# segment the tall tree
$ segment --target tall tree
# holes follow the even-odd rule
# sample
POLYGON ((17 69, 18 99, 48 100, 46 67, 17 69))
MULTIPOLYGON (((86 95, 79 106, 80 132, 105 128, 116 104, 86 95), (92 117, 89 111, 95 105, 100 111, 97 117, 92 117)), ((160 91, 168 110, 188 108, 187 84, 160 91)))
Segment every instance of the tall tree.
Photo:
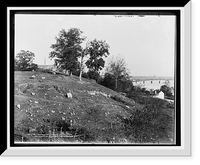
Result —
POLYGON ((56 35, 56 43, 51 45, 51 47, 53 50, 49 55, 50 59, 55 58, 55 62, 56 66, 62 69, 68 70, 70 74, 71 75, 73 71, 77 70, 79 67, 78 57, 80 57, 82 53, 83 49, 82 50, 81 44, 85 39, 85 37, 81 35, 83 33, 80 29, 76 28, 71 28, 66 32, 63 28, 58 35, 58 38, 56 35))
POLYGON ((88 67, 89 71, 96 73, 99 73, 100 70, 102 70, 105 64, 105 62, 103 58, 103 57, 107 57, 109 54, 109 48, 110 48, 108 44, 104 41, 95 39, 92 41, 90 41, 87 47, 87 54, 89 55, 89 59, 87 60, 86 65, 88 67))
POLYGON ((19 70, 27 70, 32 64, 35 57, 35 54, 34 53, 29 51, 21 50, 16 56, 15 61, 15 65, 18 69, 19 67, 19 70))
POLYGON ((79 80, 82 81, 82 75, 84 67, 83 65, 84 63, 84 57, 86 57, 88 53, 87 49, 88 47, 89 41, 87 41, 85 48, 86 49, 82 49, 82 52, 80 58, 80 67, 79 80))
POLYGON ((117 92, 118 88, 118 84, 119 80, 125 79, 127 80, 129 79, 129 75, 128 71, 129 72, 126 66, 126 62, 125 62, 124 58, 117 56, 119 57, 112 57, 108 64, 107 69, 106 67, 106 72, 112 74, 114 76, 115 82, 115 89, 117 92))

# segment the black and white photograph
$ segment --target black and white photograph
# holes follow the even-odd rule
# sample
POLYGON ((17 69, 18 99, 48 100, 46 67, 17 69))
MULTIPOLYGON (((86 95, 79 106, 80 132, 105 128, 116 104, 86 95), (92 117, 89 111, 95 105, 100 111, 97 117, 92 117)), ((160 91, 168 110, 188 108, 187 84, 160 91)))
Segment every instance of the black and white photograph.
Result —
POLYGON ((98 15, 88 14, 90 15, 72 14, 63 15, 29 14, 15 14, 15 81, 14 138, 15 142, 37 142, 41 143, 50 142, 72 143, 113 144, 176 144, 175 127, 174 88, 175 44, 175 15, 164 15, 159 15, 108 15, 104 14, 98 15))
POLYGON ((41 144, 86 145, 177 145, 177 111, 176 104, 177 61, 178 57, 177 36, 177 15, 172 11, 162 12, 153 11, 115 12, 88 12, 82 11, 76 12, 72 11, 65 13, 36 13, 16 12, 13 19, 14 27, 14 129, 14 145, 41 144))

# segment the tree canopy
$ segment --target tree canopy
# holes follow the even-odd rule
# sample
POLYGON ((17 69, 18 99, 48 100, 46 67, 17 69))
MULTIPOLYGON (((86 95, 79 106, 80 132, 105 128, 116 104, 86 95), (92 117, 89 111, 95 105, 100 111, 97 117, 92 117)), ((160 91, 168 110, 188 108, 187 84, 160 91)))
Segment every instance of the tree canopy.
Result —
POLYGON ((127 69, 125 60, 121 57, 117 56, 118 57, 112 57, 108 64, 107 69, 106 67, 106 72, 112 75, 113 75, 113 76, 115 80, 115 90, 117 91, 119 87, 119 81, 124 81, 129 79, 129 76, 128 69, 127 69))
POLYGON ((29 51, 22 50, 16 55, 15 62, 15 70, 26 70, 30 68, 37 68, 37 65, 33 63, 34 57, 35 59, 35 55, 34 53, 29 51))
POLYGON ((51 47, 53 50, 49 55, 50 59, 55 58, 55 62, 56 66, 62 69, 64 69, 69 70, 70 74, 74 71, 78 69, 79 67, 78 57, 80 57, 82 53, 82 48, 80 44, 85 40, 85 37, 81 35, 83 33, 80 29, 76 28, 70 28, 67 32, 63 29, 59 32, 58 37, 54 38, 56 39, 56 43, 51 45, 51 47))
POLYGON ((54 58, 57 68, 63 70, 68 70, 70 74, 71 73, 73 72, 77 74, 78 71, 79 73, 80 80, 81 80, 83 69, 84 63, 87 67, 89 69, 88 74, 89 78, 92 78, 97 79, 100 71, 101 70, 103 69, 105 64, 104 57, 107 57, 109 54, 109 45, 104 41, 95 39, 91 41, 88 41, 84 49, 81 45, 86 38, 86 37, 83 36, 83 32, 80 29, 76 28, 70 28, 67 32, 63 29, 59 32, 58 36, 55 37, 56 41, 56 43, 51 45, 51 48, 54 50, 50 52, 49 56, 50 60, 54 58), (87 56, 88 56, 88 58, 86 62, 82 59, 87 56))
POLYGON ((163 85, 160 87, 160 91, 161 91, 167 96, 172 96, 172 93, 173 87, 169 87, 168 85, 163 85))
POLYGON ((108 44, 104 41, 95 39, 89 43, 87 47, 87 54, 89 54, 89 58, 86 63, 86 65, 90 71, 93 71, 98 72, 103 69, 104 65, 105 65, 105 61, 104 61, 103 57, 107 57, 109 54, 109 48, 110 48, 108 44))

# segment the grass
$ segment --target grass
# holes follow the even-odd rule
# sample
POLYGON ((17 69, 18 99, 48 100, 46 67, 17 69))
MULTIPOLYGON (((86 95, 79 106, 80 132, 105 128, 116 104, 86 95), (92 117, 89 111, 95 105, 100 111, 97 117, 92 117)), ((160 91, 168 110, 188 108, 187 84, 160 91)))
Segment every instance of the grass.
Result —
POLYGON ((144 97, 129 96, 130 98, 123 96, 118 93, 96 83, 96 82, 85 79, 81 82, 80 82, 78 77, 74 76, 70 77, 41 72, 23 72, 17 71, 15 73, 15 116, 14 120, 15 132, 15 141, 21 141, 23 136, 23 141, 31 142, 36 141, 51 141, 89 143, 169 143, 173 143, 173 129, 174 123, 173 118, 173 105, 169 105, 166 101, 154 98, 144 97), (106 97, 100 94, 91 95, 86 91, 98 91, 111 96, 112 97, 106 97), (70 90, 74 98, 71 99, 67 98, 66 93, 70 90), (35 75, 36 79, 29 79, 31 75, 35 75), (55 138, 45 137, 48 134, 55 138), (34 135, 44 135, 44 137, 39 137, 34 135), (20 104, 20 109, 16 107, 17 104, 20 104), (41 78, 45 76, 45 80, 41 78), (31 94, 35 92, 35 96, 31 94))

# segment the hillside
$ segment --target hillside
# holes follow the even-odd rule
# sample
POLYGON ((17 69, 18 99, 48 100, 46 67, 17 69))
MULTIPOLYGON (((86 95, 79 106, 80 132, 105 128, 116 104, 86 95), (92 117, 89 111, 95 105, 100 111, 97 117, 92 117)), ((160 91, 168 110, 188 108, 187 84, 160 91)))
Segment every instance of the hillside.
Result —
MULTIPOLYGON (((144 105, 137 103, 133 100, 121 95, 118 93, 98 84, 94 81, 85 79, 83 77, 83 81, 79 81, 78 77, 74 76, 55 75, 53 74, 41 72, 25 72, 15 71, 15 106, 14 115, 15 141, 32 142, 49 142, 54 141, 75 143, 85 143, 89 142, 98 143, 128 143, 126 142, 134 143, 138 142, 139 135, 130 133, 130 119, 134 116, 132 115, 140 110, 142 112, 144 105), (72 98, 66 95, 67 93, 72 93, 72 98)), ((170 133, 158 141, 165 142, 171 142, 172 136, 170 133)), ((158 137, 158 135, 152 135, 153 136, 158 137)), ((167 116, 168 118, 172 116, 167 116)))

